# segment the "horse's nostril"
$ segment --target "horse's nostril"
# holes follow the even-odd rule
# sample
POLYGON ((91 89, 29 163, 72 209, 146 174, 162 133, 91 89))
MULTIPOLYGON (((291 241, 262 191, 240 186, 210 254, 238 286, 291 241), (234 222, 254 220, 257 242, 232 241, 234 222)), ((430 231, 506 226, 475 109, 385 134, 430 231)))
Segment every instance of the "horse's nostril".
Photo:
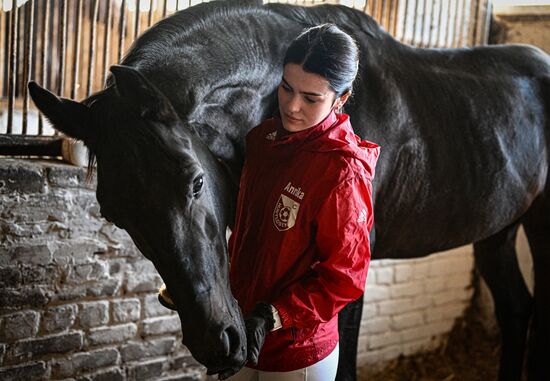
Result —
POLYGON ((239 341, 239 335, 235 327, 230 326, 223 330, 221 334, 221 339, 224 351, 226 356, 230 356, 231 354, 235 353, 240 349, 241 345, 239 341))
POLYGON ((231 348, 230 347, 230 339, 226 329, 222 332, 221 337, 222 347, 225 357, 229 357, 231 348))

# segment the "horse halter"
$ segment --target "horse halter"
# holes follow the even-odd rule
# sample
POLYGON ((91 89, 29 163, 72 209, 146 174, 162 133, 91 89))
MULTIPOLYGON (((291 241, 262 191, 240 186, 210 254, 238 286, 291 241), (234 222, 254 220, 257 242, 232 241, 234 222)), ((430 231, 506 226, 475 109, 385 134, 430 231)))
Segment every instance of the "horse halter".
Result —
POLYGON ((172 310, 177 311, 175 304, 171 298, 168 292, 166 285, 163 283, 159 289, 158 295, 158 299, 160 303, 161 304, 165 307, 172 310))

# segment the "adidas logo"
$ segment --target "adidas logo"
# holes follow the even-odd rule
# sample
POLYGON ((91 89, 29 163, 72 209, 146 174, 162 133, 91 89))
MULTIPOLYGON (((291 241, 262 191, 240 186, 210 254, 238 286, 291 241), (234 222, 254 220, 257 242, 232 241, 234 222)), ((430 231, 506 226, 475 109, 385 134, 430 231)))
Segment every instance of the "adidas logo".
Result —
POLYGON ((265 136, 266 141, 267 140, 271 140, 271 141, 275 140, 277 135, 277 131, 274 131, 270 133, 265 136))
POLYGON ((365 209, 363 208, 360 212, 357 221, 359 223, 365 223, 367 220, 367 213, 365 209))

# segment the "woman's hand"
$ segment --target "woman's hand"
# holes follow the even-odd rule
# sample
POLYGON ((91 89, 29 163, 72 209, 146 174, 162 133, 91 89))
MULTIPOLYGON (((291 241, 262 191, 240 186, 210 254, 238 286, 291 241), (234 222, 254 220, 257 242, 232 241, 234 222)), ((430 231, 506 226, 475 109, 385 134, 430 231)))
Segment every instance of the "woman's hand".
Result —
POLYGON ((251 314, 245 317, 245 323, 247 338, 247 346, 248 350, 247 355, 247 359, 251 364, 256 365, 258 361, 259 354, 265 340, 265 337, 270 330, 273 329, 275 322, 273 315, 271 306, 268 303, 260 302, 255 307, 251 314))

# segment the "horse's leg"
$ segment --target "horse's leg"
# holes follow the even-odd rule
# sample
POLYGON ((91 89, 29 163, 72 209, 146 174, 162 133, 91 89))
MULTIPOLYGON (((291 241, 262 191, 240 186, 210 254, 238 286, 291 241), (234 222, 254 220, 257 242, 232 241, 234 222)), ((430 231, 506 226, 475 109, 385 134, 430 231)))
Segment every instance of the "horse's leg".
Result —
POLYGON ((494 235, 474 244, 474 250, 476 266, 489 288, 493 297, 496 317, 499 325, 502 342, 499 375, 499 381, 521 381, 528 326, 532 307, 532 300, 522 276, 516 255, 515 242, 519 224, 514 224, 494 235))
POLYGON ((532 205, 522 221, 530 247, 533 260, 534 276, 534 308, 529 339, 528 368, 529 381, 535 381, 550 380, 550 198, 545 200, 540 199, 532 205))
POLYGON ((336 377, 336 381, 356 381, 356 365, 358 338, 363 306, 363 295, 355 301, 350 303, 340 311, 338 317, 339 339, 339 358, 338 369, 336 377))

